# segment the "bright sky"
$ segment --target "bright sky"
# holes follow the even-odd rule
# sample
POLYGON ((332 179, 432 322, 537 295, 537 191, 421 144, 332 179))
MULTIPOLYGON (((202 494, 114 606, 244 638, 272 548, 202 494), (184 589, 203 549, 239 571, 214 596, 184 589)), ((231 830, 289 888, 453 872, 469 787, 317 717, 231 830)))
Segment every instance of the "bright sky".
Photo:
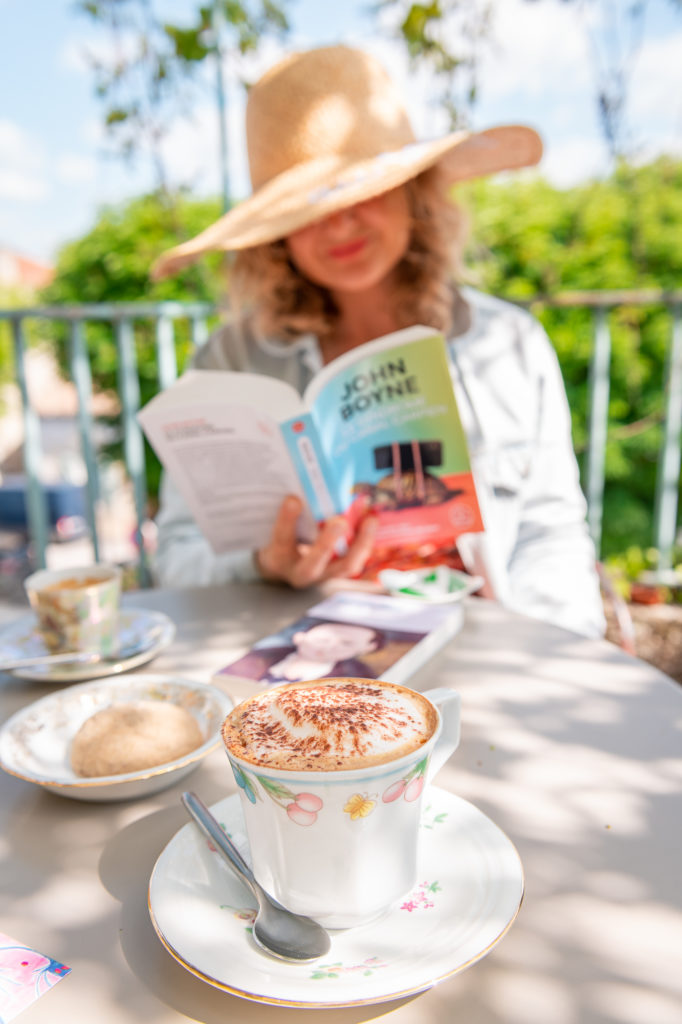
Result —
MULTIPOLYGON (((126 167, 103 156, 100 108, 93 96, 93 81, 82 55, 85 44, 100 45, 87 19, 74 13, 71 0, 0 0, 0 247, 10 247, 38 260, 51 260, 61 244, 86 232, 94 221, 98 207, 143 192, 154 184, 148 169, 126 167)), ((491 44, 481 66, 478 101, 473 113, 474 128, 505 122, 525 122, 540 130, 546 150, 539 172, 561 188, 609 171, 596 113, 593 65, 590 61, 585 26, 574 6, 555 0, 496 0, 491 44)), ((628 110, 631 140, 640 161, 667 152, 682 156, 682 16, 669 0, 649 0, 644 41, 638 52, 632 77, 628 110)), ((379 32, 376 21, 367 13, 371 0, 289 0, 294 29, 286 48, 299 48, 342 41, 365 47, 384 60, 401 86, 418 136, 434 136, 447 127, 434 101, 436 90, 427 76, 409 71, 402 49, 379 32)), ((166 156, 173 180, 189 183, 197 195, 218 192, 216 115, 208 91, 192 122, 179 123, 166 142, 166 156)), ((242 137, 243 98, 234 81, 229 88, 232 187, 239 198, 249 191, 242 137)), ((255 62, 243 68, 251 79, 277 58, 281 49, 270 43, 255 62)), ((168 17, 194 6, 187 0, 161 0, 168 17)), ((626 8, 625 0, 602 0, 602 8, 626 8)), ((600 42, 615 39, 614 22, 607 35, 597 32, 600 42)))

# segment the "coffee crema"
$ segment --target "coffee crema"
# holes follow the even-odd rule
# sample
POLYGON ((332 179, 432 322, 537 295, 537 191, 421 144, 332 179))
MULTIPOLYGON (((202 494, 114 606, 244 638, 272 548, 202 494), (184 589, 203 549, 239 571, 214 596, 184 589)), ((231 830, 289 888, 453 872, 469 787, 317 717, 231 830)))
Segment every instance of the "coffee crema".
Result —
POLYGON ((418 692, 383 681, 350 678, 336 679, 329 678, 273 688, 250 697, 232 711, 223 724, 222 735, 227 750, 235 756, 257 766, 288 770, 335 771, 355 769, 393 761, 417 750, 431 738, 438 722, 437 711, 430 702, 418 692))
POLYGON ((86 588, 110 582, 113 577, 107 576, 95 576, 91 577, 71 577, 59 580, 45 585, 38 593, 50 593, 65 590, 73 590, 86 588))

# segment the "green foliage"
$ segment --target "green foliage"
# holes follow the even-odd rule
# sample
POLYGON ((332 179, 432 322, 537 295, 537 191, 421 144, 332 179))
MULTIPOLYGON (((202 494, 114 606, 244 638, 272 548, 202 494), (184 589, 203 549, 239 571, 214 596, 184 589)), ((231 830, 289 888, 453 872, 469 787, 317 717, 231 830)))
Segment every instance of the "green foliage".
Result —
MULTIPOLYGON (((66 305, 91 303, 183 301, 217 303, 225 286, 224 256, 213 254, 174 277, 157 282, 150 280, 150 268, 161 252, 198 233, 220 215, 218 200, 195 201, 180 196, 171 204, 166 196, 156 193, 135 199, 118 207, 104 207, 89 233, 64 247, 58 255, 54 282, 40 294, 43 304, 66 305)), ((85 334, 95 390, 117 393, 118 355, 112 325, 91 321, 86 324, 85 334)), ((157 363, 153 323, 141 320, 135 322, 135 340, 141 400, 144 405, 157 391, 157 363)), ((61 369, 67 375, 67 336, 63 325, 53 323, 45 326, 43 333, 50 332, 61 369)), ((176 321, 176 334, 179 368, 184 368, 191 349, 189 326, 186 321, 176 321)), ((147 449, 148 491, 153 500, 158 491, 159 464, 151 449, 147 449)), ((122 450, 117 442, 105 454, 118 458, 122 450)))
POLYGON ((477 96, 477 71, 481 50, 491 39, 491 19, 495 5, 493 0, 431 0, 420 4, 411 0, 379 0, 375 7, 388 13, 394 27, 394 33, 405 46, 408 54, 415 66, 428 65, 435 73, 435 81, 441 88, 438 100, 447 113, 453 128, 467 125, 467 116, 477 96))
MULTIPOLYGON (((493 54, 497 36, 495 18, 504 0, 429 0, 419 3, 408 0, 375 0, 375 9, 388 13, 395 35, 404 44, 411 59, 421 64, 428 63, 443 88, 439 100, 454 127, 467 122, 467 115, 477 99, 478 70, 484 48, 493 54)), ((648 0, 562 0, 566 5, 574 8, 576 23, 585 35, 586 49, 592 54, 590 72, 594 82, 594 100, 602 135, 614 160, 626 157, 631 153, 627 116, 634 65, 645 35, 648 0)), ((668 0, 671 7, 682 13, 682 0, 668 0)), ((538 8, 543 0, 525 0, 538 8)), ((556 0, 545 0, 547 6, 556 0)))
POLYGON ((205 99, 205 83, 199 75, 207 60, 221 62, 230 49, 242 54, 256 50, 267 35, 281 36, 289 29, 283 6, 273 0, 218 0, 206 5, 189 6, 186 23, 167 22, 163 17, 168 5, 158 0, 76 0, 75 8, 103 33, 107 46, 102 57, 96 50, 86 53, 93 76, 94 93, 103 105, 103 122, 116 155, 129 159, 143 156, 151 158, 159 188, 168 188, 162 142, 178 119, 190 116, 198 100, 205 99))
MULTIPOLYGON (((638 170, 622 164, 610 179, 562 192, 534 176, 504 184, 494 180, 477 181, 459 190, 458 199, 469 210, 473 226, 468 263, 475 283, 485 290, 520 303, 532 297, 570 291, 617 289, 679 289, 682 282, 682 249, 678 243, 682 226, 682 163, 663 159, 638 170)), ((602 549, 605 557, 634 544, 644 548, 651 544, 657 460, 661 442, 665 400, 665 369, 672 328, 671 315, 662 305, 619 307, 609 314, 612 356, 602 549)), ((589 309, 553 309, 538 303, 533 308, 547 329, 560 359, 572 413, 574 443, 582 466, 588 440, 588 369, 593 340, 593 315, 589 309)))
POLYGON ((183 300, 190 301, 216 301, 222 286, 220 277, 221 257, 216 254, 201 261, 174 277, 157 282, 150 280, 150 269, 154 261, 163 251, 197 234, 221 214, 218 200, 192 200, 181 194, 172 201, 160 193, 153 193, 116 206, 103 207, 91 230, 81 238, 66 244, 57 257, 55 280, 41 295, 42 301, 48 303, 118 302, 183 300))
MULTIPOLYGON (((2 319, 0 323, 0 418, 5 410, 5 404, 2 394, 3 385, 16 381, 16 376, 14 352, 14 341, 11 321, 2 319)), ((6 310, 17 309, 35 304, 36 296, 35 289, 26 287, 14 286, 0 286, 0 309, 6 310)), ((23 323, 24 342, 29 348, 41 343, 40 335, 36 321, 30 320, 23 323)))
MULTIPOLYGON (((473 182, 458 189, 457 198, 470 213, 473 227, 466 259, 474 285, 513 301, 528 303, 533 297, 575 290, 679 288, 682 280, 682 163, 664 159, 638 170, 622 165, 610 179, 562 192, 534 176, 473 182)), ((153 283, 148 270, 160 252, 195 234, 220 214, 218 201, 195 202, 181 196, 171 205, 159 193, 103 210, 90 233, 61 250, 54 283, 42 294, 42 301, 60 304, 152 300, 218 301, 223 292, 223 257, 210 254, 175 278, 153 283)), ((671 316, 662 306, 619 307, 608 315, 613 345, 606 470, 603 552, 605 558, 634 546, 647 549, 652 542, 652 513, 665 398, 665 368, 671 333, 671 316)), ((588 369, 593 343, 593 318, 589 308, 551 308, 539 301, 531 307, 545 325, 559 356, 571 408, 574 442, 582 465, 588 439, 588 369)), ((95 383, 101 390, 116 389, 117 356, 111 328, 89 323, 87 333, 95 383)), ((138 323, 135 331, 143 402, 156 391, 156 355, 149 325, 138 323)), ((179 361, 181 369, 189 351, 188 335, 179 331, 179 361)), ((150 458, 150 493, 155 493, 156 462, 150 458)))
MULTIPOLYGON (((649 574, 654 574, 659 567, 659 551, 655 548, 642 549, 634 544, 617 554, 611 555, 605 562, 605 567, 613 589, 625 600, 630 602, 640 581, 649 574)), ((673 572, 677 574, 679 582, 670 586, 651 583, 647 585, 654 588, 659 602, 682 604, 682 547, 677 546, 673 553, 673 572)))
MULTIPOLYGON (((5 406, 2 396, 3 385, 15 380, 13 342, 10 322, 3 320, 0 324, 0 416, 2 416, 5 406)), ((6 301, 2 290, 0 290, 0 307, 7 308, 13 303, 6 301)))

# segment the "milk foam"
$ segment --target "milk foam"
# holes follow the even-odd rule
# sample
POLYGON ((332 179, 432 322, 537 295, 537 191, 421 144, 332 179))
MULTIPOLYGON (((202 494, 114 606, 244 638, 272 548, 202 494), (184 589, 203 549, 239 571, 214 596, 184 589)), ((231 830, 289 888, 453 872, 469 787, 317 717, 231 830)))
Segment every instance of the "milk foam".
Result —
POLYGON ((223 724, 223 739, 228 749, 239 758, 261 766, 292 770, 335 770, 354 769, 395 760, 421 747, 432 735, 437 723, 437 713, 429 701, 420 694, 406 688, 378 681, 353 679, 327 679, 271 689, 255 695, 235 708, 223 724))

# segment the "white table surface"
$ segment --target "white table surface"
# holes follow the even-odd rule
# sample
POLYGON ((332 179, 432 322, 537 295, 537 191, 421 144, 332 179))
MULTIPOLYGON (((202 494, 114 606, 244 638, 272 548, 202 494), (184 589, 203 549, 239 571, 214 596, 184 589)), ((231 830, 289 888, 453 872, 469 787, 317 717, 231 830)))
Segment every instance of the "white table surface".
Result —
MULTIPOLYGON (((152 797, 123 803, 91 804, 63 798, 0 772, 0 930, 72 967, 72 973, 20 1015, 21 1024, 174 1024, 188 1019, 214 1024, 350 1023, 381 1018, 392 1024, 612 1024, 678 1024, 682 1018, 682 688, 659 672, 605 642, 595 642, 506 612, 483 600, 471 600, 462 633, 410 681, 418 689, 450 684, 462 693, 462 744, 436 782, 474 803, 506 832, 518 849, 524 866, 526 890, 519 916, 509 932, 485 959, 420 996, 375 1006, 320 1010, 273 1007, 240 999, 209 986, 174 961, 156 937, 147 910, 147 883, 158 854, 187 819, 178 797, 190 786, 209 804, 236 790, 223 753, 216 750, 188 779, 152 797)), ((126 603, 165 611, 179 629, 173 645, 143 670, 204 680, 260 637, 293 620, 314 602, 311 596, 253 584, 238 587, 128 594, 126 603)), ((53 689, 0 674, 0 720, 53 689)))

